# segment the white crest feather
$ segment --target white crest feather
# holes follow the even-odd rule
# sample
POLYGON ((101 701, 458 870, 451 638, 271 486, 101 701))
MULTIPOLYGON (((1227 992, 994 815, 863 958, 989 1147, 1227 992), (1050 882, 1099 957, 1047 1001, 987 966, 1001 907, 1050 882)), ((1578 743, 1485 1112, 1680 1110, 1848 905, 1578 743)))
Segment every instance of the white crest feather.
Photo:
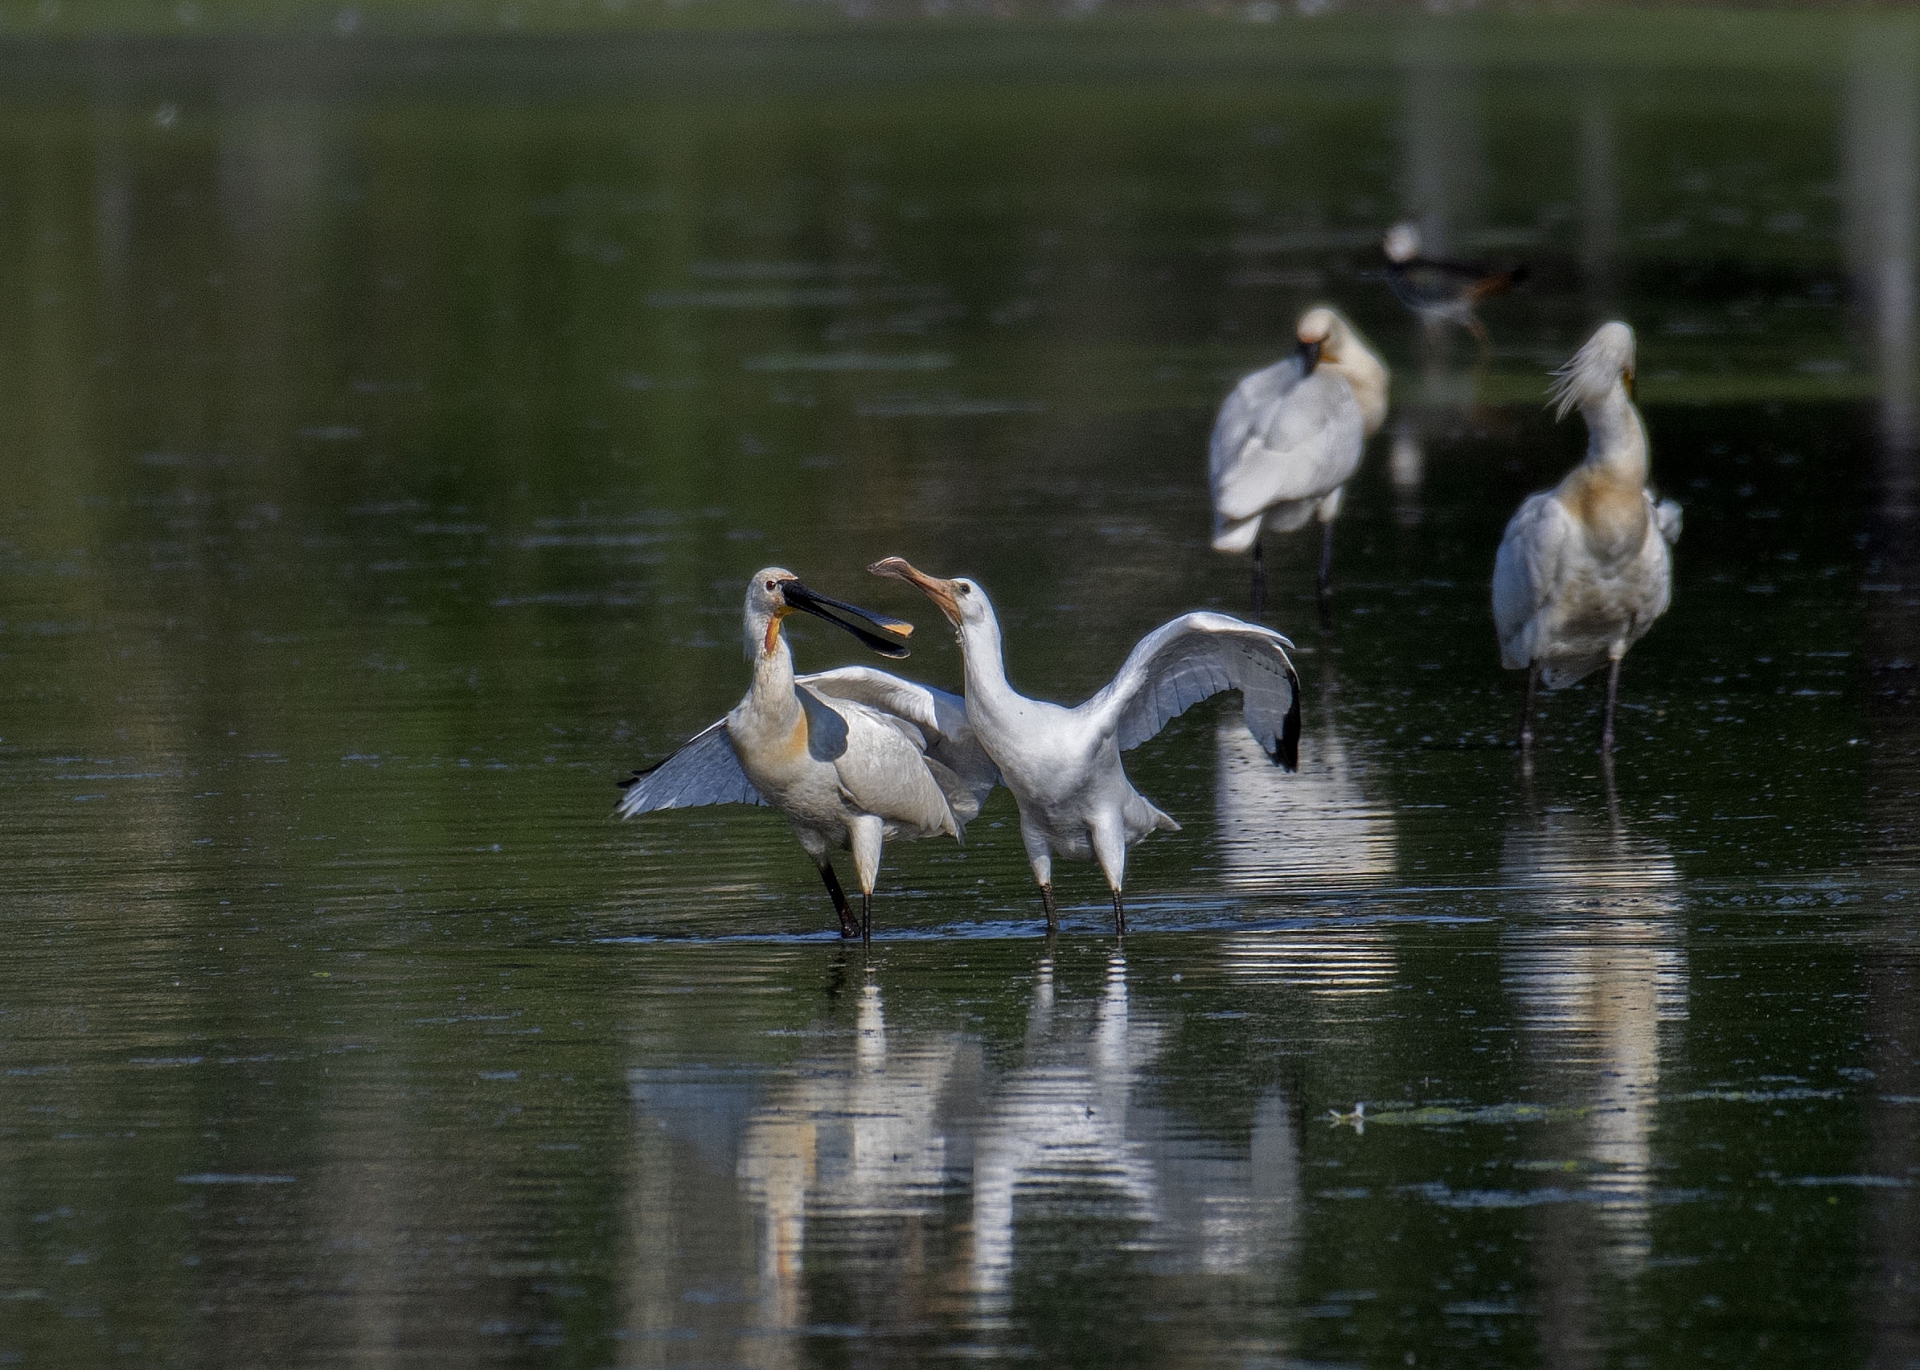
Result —
POLYGON ((1556 378, 1550 391, 1549 402, 1557 406, 1556 418, 1564 418, 1575 406, 1600 402, 1634 370, 1635 340, 1632 329, 1623 322, 1613 321, 1602 325, 1567 363, 1553 374, 1556 378))

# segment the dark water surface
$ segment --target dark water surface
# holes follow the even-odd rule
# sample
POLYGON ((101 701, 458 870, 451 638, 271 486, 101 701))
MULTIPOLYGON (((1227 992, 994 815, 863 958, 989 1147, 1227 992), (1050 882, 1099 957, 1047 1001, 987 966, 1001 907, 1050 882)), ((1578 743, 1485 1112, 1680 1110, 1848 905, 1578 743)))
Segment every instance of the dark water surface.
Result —
MULTIPOLYGON (((785 53, 779 43, 8 48, 0 61, 0 615, 0 1364, 1397 1365, 1920 1365, 1920 1001, 1915 1000, 1920 562, 1912 519, 1920 82, 1913 29, 1833 22, 1771 66, 1727 52, 1509 56, 1488 28, 1347 27, 1335 61, 1290 21, 1193 55, 1177 31, 1098 29, 1102 61, 1077 63, 1070 29, 917 49, 883 33, 785 53), (1315 628, 1310 538, 1272 551, 1273 621, 1298 639, 1308 707, 1302 773, 1275 773, 1222 707, 1195 709, 1129 762, 1139 786, 1185 826, 1138 849, 1128 873, 1135 933, 1116 945, 1093 868, 1062 870, 1067 929, 1049 945, 1004 791, 967 836, 889 851, 871 953, 840 945, 811 865, 768 811, 720 808, 614 823, 615 778, 714 719, 745 689, 738 614, 745 575, 767 563, 923 624, 911 673, 955 686, 957 653, 924 601, 861 570, 885 553, 984 582, 1000 604, 1017 684, 1073 700, 1104 682, 1138 634, 1181 609, 1245 607, 1245 564, 1210 553, 1201 465, 1213 406, 1322 297, 1344 305, 1395 365, 1397 404, 1339 523, 1336 623, 1315 628), (1618 765, 1596 761, 1597 688, 1552 697, 1531 771, 1509 745, 1519 691, 1498 669, 1485 584, 1507 514, 1579 455, 1584 434, 1541 409, 1546 371, 1611 314, 1635 323, 1656 482, 1686 506, 1673 609, 1627 661, 1618 765), (1375 273, 1374 235, 1411 211, 1453 252, 1528 258, 1535 281, 1485 310, 1494 347, 1423 343, 1375 273)), ((859 659, 849 640, 800 626, 804 668, 859 659)))

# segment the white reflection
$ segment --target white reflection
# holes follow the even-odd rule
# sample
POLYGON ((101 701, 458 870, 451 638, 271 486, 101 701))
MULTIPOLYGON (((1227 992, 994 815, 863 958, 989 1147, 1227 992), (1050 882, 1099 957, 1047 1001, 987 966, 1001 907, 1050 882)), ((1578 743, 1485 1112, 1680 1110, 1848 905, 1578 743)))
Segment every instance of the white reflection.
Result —
POLYGON ((1289 893, 1307 883, 1342 888, 1372 888, 1392 882, 1397 868, 1395 828, 1391 810, 1367 797, 1358 761, 1334 719, 1330 697, 1324 695, 1314 726, 1302 734, 1298 772, 1287 775, 1266 756, 1236 713, 1222 715, 1216 729, 1215 836, 1223 885, 1239 892, 1289 893))
POLYGON ((1017 1265, 1047 1257, 1022 1252, 1023 1215, 1090 1210, 1139 1224, 1130 1245, 1156 1274, 1259 1275, 1262 1291, 1287 1270, 1297 1231, 1300 1186, 1297 1119, 1277 1091, 1259 1100, 1244 1143, 1200 1135, 1175 1112, 1138 1097, 1165 1041, 1166 1026, 1135 1006, 1124 954, 1111 954, 1095 994, 1077 996, 1061 984, 1051 957, 1036 968, 1017 1065, 992 1070, 978 1041, 965 1033, 890 1031, 879 985, 862 986, 854 1031, 774 1080, 742 1087, 742 1077, 707 1071, 634 1072, 644 1197, 635 1203, 630 1364, 707 1361, 717 1353, 756 1367, 797 1364, 800 1333, 820 1316, 809 1307, 809 1258, 831 1252, 829 1271, 851 1271, 865 1299, 885 1300, 909 1320, 928 1318, 956 1292, 990 1318, 1004 1303, 1017 1265), (967 1200, 970 1222, 935 1234, 956 1196, 967 1200), (734 1187, 723 1203, 710 1181, 730 1170, 734 1187))
POLYGON ((1889 512, 1910 513, 1915 503, 1916 258, 1920 251, 1920 22, 1906 18, 1862 24, 1848 75, 1845 115, 1842 129, 1846 241, 1849 272, 1871 339, 1877 376, 1889 512))
POLYGON ((1625 1274, 1648 1255, 1654 1117, 1661 1072, 1661 1024, 1686 1016, 1687 975, 1681 942, 1679 876, 1669 850, 1658 841, 1627 831, 1616 818, 1551 806, 1508 834, 1503 873, 1526 894, 1531 915, 1503 935, 1503 979, 1520 1006, 1539 1094, 1556 1106, 1587 1109, 1585 1156, 1571 1158, 1590 1171, 1583 1186, 1598 1196, 1606 1259, 1625 1274))

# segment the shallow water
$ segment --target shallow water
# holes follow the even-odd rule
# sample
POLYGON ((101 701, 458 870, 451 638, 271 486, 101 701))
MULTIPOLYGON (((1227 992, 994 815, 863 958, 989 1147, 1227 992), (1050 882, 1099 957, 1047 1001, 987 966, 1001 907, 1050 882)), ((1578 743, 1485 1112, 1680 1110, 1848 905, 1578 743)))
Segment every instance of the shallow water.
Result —
MULTIPOLYGON (((945 47, 885 31, 821 46, 801 39, 13 48, 0 154, 0 867, 0 1363, 775 1365, 1002 1360, 1060 1364, 1911 1364, 1920 1359, 1920 1013, 1915 996, 1914 254, 1920 111, 1910 28, 1831 22, 1770 66, 1736 22, 1725 47, 1608 56, 1495 27, 1187 30, 968 31, 945 47), (1048 943, 1004 791, 967 836, 888 852, 872 951, 841 945, 811 865, 766 810, 713 809, 613 822, 614 780, 713 720, 741 693, 740 589, 766 563, 923 625, 910 673, 952 686, 958 659, 924 601, 860 569, 885 553, 985 583, 1002 611, 1016 683, 1067 700, 1101 685, 1139 633, 1184 608, 1244 609, 1246 565, 1209 552, 1201 459, 1214 404, 1322 296, 1345 305, 1395 365, 1398 407, 1339 523, 1334 624, 1316 627, 1307 540, 1271 551, 1272 621, 1296 637, 1308 708, 1300 774, 1266 766, 1227 706, 1198 708, 1128 760, 1136 783, 1184 826, 1133 853, 1124 947, 1090 866, 1060 871, 1066 929, 1048 943), (1656 482, 1686 506, 1673 609, 1627 660, 1618 762, 1596 760, 1596 688, 1551 697, 1532 768, 1509 746, 1519 691, 1497 668, 1485 584, 1505 517, 1577 456, 1584 437, 1541 409, 1546 371, 1609 313, 1635 322, 1656 482), (1458 253, 1528 258, 1536 279, 1485 310, 1493 348, 1424 343, 1373 272, 1372 235, 1409 205, 1458 253)), ((803 668, 859 659, 820 624, 795 632, 803 668)))

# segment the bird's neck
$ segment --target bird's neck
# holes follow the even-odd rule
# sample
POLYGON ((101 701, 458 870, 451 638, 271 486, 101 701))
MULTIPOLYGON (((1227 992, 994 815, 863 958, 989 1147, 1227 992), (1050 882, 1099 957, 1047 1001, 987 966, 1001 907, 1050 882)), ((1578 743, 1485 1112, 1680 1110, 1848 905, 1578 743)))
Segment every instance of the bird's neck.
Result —
POLYGON ((794 703, 794 674, 791 653, 783 632, 777 622, 767 628, 755 656, 753 694, 762 700, 779 705, 794 703))
POLYGON ((1019 699, 1006 677, 1001 632, 996 619, 990 616, 961 628, 960 636, 963 652, 966 692, 970 707, 976 702, 989 711, 1000 709, 1019 699))
POLYGON ((1589 444, 1585 464, 1609 482, 1644 486, 1648 472, 1648 445, 1645 430, 1638 412, 1621 385, 1615 385, 1603 399, 1581 407, 1589 432, 1589 444))
POLYGON ((1361 410, 1365 435, 1370 437, 1382 426, 1387 410, 1388 376, 1384 365, 1369 352, 1355 344, 1349 343, 1331 367, 1347 380, 1361 410))

